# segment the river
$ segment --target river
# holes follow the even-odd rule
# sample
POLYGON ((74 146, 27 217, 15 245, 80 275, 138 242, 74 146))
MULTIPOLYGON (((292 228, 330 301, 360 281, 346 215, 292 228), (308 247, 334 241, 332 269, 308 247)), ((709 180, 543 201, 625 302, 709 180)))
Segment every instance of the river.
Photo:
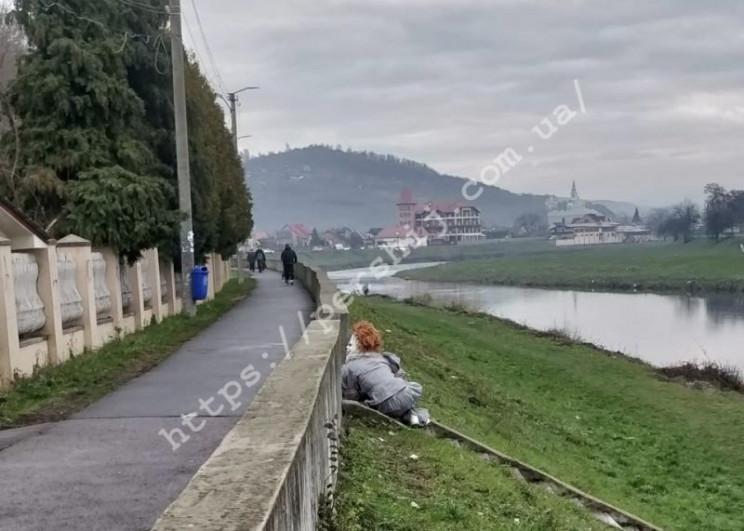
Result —
POLYGON ((332 272, 328 274, 343 291, 360 291, 363 284, 369 284, 371 293, 387 295, 398 299, 429 294, 436 300, 462 302, 471 308, 520 323, 537 330, 557 329, 608 349, 639 358, 657 366, 665 366, 685 361, 710 359, 725 364, 734 365, 744 371, 744 298, 724 295, 694 296, 679 294, 617 293, 475 285, 459 283, 437 283, 406 280, 391 276, 397 272, 434 265, 429 263, 392 266, 381 276, 382 270, 371 271, 367 268, 332 272))

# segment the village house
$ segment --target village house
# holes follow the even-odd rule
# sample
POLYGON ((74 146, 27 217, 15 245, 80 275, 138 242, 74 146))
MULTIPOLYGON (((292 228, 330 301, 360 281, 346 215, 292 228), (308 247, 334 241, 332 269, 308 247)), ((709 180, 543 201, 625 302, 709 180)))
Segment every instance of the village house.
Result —
POLYGON ((276 242, 278 246, 282 247, 286 244, 289 244, 294 247, 306 247, 310 246, 312 235, 312 230, 300 223, 286 225, 276 233, 276 242))
POLYGON ((613 243, 622 243, 625 239, 625 233, 618 231, 619 224, 611 221, 608 217, 600 214, 589 213, 580 217, 574 218, 570 224, 559 223, 554 225, 551 230, 557 246, 582 245, 608 244, 613 243))
POLYGON ((378 248, 384 248, 401 249, 423 247, 427 246, 429 242, 428 235, 425 230, 400 227, 390 227, 380 230, 374 237, 374 245, 378 248))

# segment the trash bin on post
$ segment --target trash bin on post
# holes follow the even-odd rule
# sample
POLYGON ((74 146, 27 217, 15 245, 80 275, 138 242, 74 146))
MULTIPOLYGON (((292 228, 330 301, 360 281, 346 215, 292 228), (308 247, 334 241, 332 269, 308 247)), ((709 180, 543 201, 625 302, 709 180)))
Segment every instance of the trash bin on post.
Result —
POLYGON ((207 266, 196 266, 191 273, 191 277, 192 299, 195 301, 204 300, 207 298, 208 290, 208 276, 209 272, 207 266))

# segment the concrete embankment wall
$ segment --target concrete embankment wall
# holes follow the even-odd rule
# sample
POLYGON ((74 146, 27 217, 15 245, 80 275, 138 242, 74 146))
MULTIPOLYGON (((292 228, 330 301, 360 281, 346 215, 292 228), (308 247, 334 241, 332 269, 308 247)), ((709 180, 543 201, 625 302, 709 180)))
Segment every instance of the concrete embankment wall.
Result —
POLYGON ((311 293, 317 306, 325 308, 321 316, 310 323, 305 334, 290 351, 290 355, 273 372, 237 424, 180 495, 152 527, 157 531, 192 529, 207 530, 312 530, 316 528, 319 503, 328 493, 328 484, 335 484, 332 434, 340 428, 342 409, 340 375, 349 336, 348 311, 334 299, 336 288, 323 271, 298 264, 295 271, 297 280, 311 293))

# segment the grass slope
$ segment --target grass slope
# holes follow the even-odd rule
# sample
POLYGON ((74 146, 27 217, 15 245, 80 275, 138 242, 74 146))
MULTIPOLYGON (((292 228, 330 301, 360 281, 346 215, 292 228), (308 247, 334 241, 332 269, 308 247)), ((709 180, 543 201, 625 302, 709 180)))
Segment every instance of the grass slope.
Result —
POLYGON ((668 529, 744 529, 744 397, 735 393, 702 392, 656 378, 651 368, 586 346, 541 337, 488 316, 462 314, 404 304, 377 298, 357 299, 352 307, 353 319, 369 319, 385 331, 386 348, 399 353, 412 376, 424 385, 424 403, 437 419, 493 447, 528 462, 588 492, 668 529))
MULTIPOLYGON (((414 249, 402 261, 402 263, 437 262, 439 261, 454 262, 478 259, 539 253, 556 251, 554 242, 543 239, 516 239, 482 243, 475 245, 454 245, 423 247, 414 249)), ((303 251, 298 252, 301 261, 309 265, 321 266, 328 270, 369 267, 375 260, 382 260, 386 263, 392 263, 393 259, 384 249, 349 250, 348 251, 326 250, 317 252, 303 251)), ((401 257, 401 252, 395 251, 394 257, 401 257)))
POLYGON ((212 301, 198 306, 196 316, 191 319, 183 315, 175 316, 107 344, 98 350, 74 357, 63 364, 38 369, 32 377, 19 379, 11 389, 0 392, 0 429, 61 420, 91 404, 131 379, 150 370, 174 352, 177 348, 213 323, 250 293, 255 286, 255 280, 247 279, 242 285, 235 280, 228 282, 212 301))
POLYGON ((698 240, 686 245, 675 243, 663 244, 611 245, 572 249, 556 249, 551 252, 503 256, 442 265, 434 268, 406 272, 402 276, 419 280, 472 282, 496 284, 555 287, 570 287, 621 290, 636 289, 658 291, 687 289, 691 287, 712 291, 744 291, 744 257, 739 248, 740 240, 729 240, 716 243, 705 240, 698 240))
POLYGON ((474 454, 417 430, 408 430, 375 420, 350 417, 344 421, 349 430, 342 452, 342 462, 336 502, 337 515, 332 529, 347 531, 390 530, 467 530, 506 529, 563 530, 567 531, 605 529, 581 508, 541 488, 527 485, 514 479, 504 467, 486 462, 474 454))

